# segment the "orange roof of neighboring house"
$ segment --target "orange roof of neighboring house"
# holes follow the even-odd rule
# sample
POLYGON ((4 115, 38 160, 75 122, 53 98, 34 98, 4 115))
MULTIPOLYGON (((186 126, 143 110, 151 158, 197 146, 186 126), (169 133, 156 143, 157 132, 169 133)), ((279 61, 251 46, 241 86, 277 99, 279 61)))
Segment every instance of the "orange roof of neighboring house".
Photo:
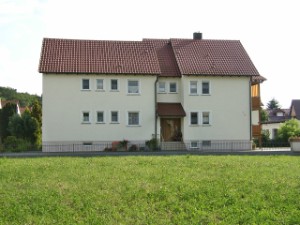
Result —
POLYGON ((181 104, 182 103, 158 103, 157 106, 157 112, 160 117, 167 116, 181 117, 185 117, 186 115, 186 114, 181 104))
POLYGON ((145 39, 142 41, 117 41, 83 40, 54 39, 45 38, 43 42, 39 67, 39 72, 44 73, 73 73, 96 74, 142 74, 179 77, 183 75, 250 76, 260 76, 251 60, 240 41, 224 40, 182 39, 145 39))

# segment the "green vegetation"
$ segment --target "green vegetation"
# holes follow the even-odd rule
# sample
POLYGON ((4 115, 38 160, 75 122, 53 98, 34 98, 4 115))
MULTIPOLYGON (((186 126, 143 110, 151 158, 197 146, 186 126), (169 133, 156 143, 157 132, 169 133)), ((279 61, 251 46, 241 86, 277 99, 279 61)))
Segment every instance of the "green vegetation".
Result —
POLYGON ((0 158, 0 224, 172 224, 300 224, 300 218, 300 157, 293 156, 188 156, 140 157, 49 158, 12 159, 0 158))
POLYGON ((296 119, 291 119, 282 124, 278 130, 277 139, 281 140, 282 141, 287 141, 292 137, 296 137, 300 136, 300 124, 298 120, 296 119))
POLYGON ((41 97, 37 95, 32 95, 28 93, 20 93, 15 89, 7 87, 0 87, 0 98, 6 100, 19 100, 19 103, 21 107, 29 106, 33 104, 36 100, 37 101, 41 103, 41 97))

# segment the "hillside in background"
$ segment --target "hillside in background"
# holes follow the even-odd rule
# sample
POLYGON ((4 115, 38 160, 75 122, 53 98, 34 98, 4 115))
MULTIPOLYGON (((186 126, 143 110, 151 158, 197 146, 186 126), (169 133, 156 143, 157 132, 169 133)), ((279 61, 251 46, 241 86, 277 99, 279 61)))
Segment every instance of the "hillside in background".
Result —
POLYGON ((28 106, 32 104, 35 100, 38 100, 40 103, 41 101, 41 96, 29 94, 29 93, 20 93, 15 89, 7 87, 0 87, 0 98, 4 100, 19 100, 19 103, 21 107, 28 106))

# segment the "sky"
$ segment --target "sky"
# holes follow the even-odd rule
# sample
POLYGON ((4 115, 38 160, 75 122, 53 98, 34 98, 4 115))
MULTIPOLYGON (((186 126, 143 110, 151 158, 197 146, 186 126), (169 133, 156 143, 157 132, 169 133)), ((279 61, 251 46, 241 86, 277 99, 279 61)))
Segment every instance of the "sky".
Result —
POLYGON ((300 19, 298 0, 181 0, 81 0, 0 0, 0 86, 15 88, 19 92, 27 92, 31 94, 42 95, 42 75, 38 73, 38 66, 43 37, 54 38, 87 39, 104 40, 141 40, 145 38, 192 38, 193 32, 201 32, 204 39, 240 40, 260 74, 268 79, 261 86, 262 101, 265 106, 273 98, 279 101, 282 108, 289 108, 292 99, 300 99, 299 82, 300 69, 299 65, 300 39, 299 25, 300 19))

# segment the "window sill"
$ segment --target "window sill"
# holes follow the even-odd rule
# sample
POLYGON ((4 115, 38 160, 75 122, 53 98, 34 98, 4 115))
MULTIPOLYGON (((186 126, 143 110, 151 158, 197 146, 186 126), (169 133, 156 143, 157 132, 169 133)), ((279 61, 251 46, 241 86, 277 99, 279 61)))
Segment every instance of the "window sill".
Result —
POLYGON ((96 124, 105 124, 105 122, 96 122, 96 124))
POLYGON ((119 90, 110 90, 110 92, 119 92, 119 90))
POLYGON ((138 93, 127 93, 127 96, 140 96, 142 94, 138 93))
POLYGON ((91 124, 91 122, 83 122, 80 124, 91 124))
POLYGON ((189 96, 199 96, 199 94, 189 94, 189 96))
POLYGON ((121 124, 118 122, 110 122, 110 124, 121 124))
POLYGON ((211 96, 211 94, 201 94, 201 96, 211 96))
POLYGON ((202 124, 203 127, 210 127, 212 125, 210 124, 202 124))
POLYGON ((98 92, 105 92, 105 90, 97 89, 97 90, 94 91, 98 92))
POLYGON ((86 92, 90 92, 92 90, 90 89, 81 89, 81 91, 86 92))
POLYGON ((127 127, 141 127, 141 125, 127 125, 127 127))
POLYGON ((178 94, 178 92, 169 92, 169 94, 178 94))
POLYGON ((158 92, 158 94, 168 94, 165 92, 158 92))

